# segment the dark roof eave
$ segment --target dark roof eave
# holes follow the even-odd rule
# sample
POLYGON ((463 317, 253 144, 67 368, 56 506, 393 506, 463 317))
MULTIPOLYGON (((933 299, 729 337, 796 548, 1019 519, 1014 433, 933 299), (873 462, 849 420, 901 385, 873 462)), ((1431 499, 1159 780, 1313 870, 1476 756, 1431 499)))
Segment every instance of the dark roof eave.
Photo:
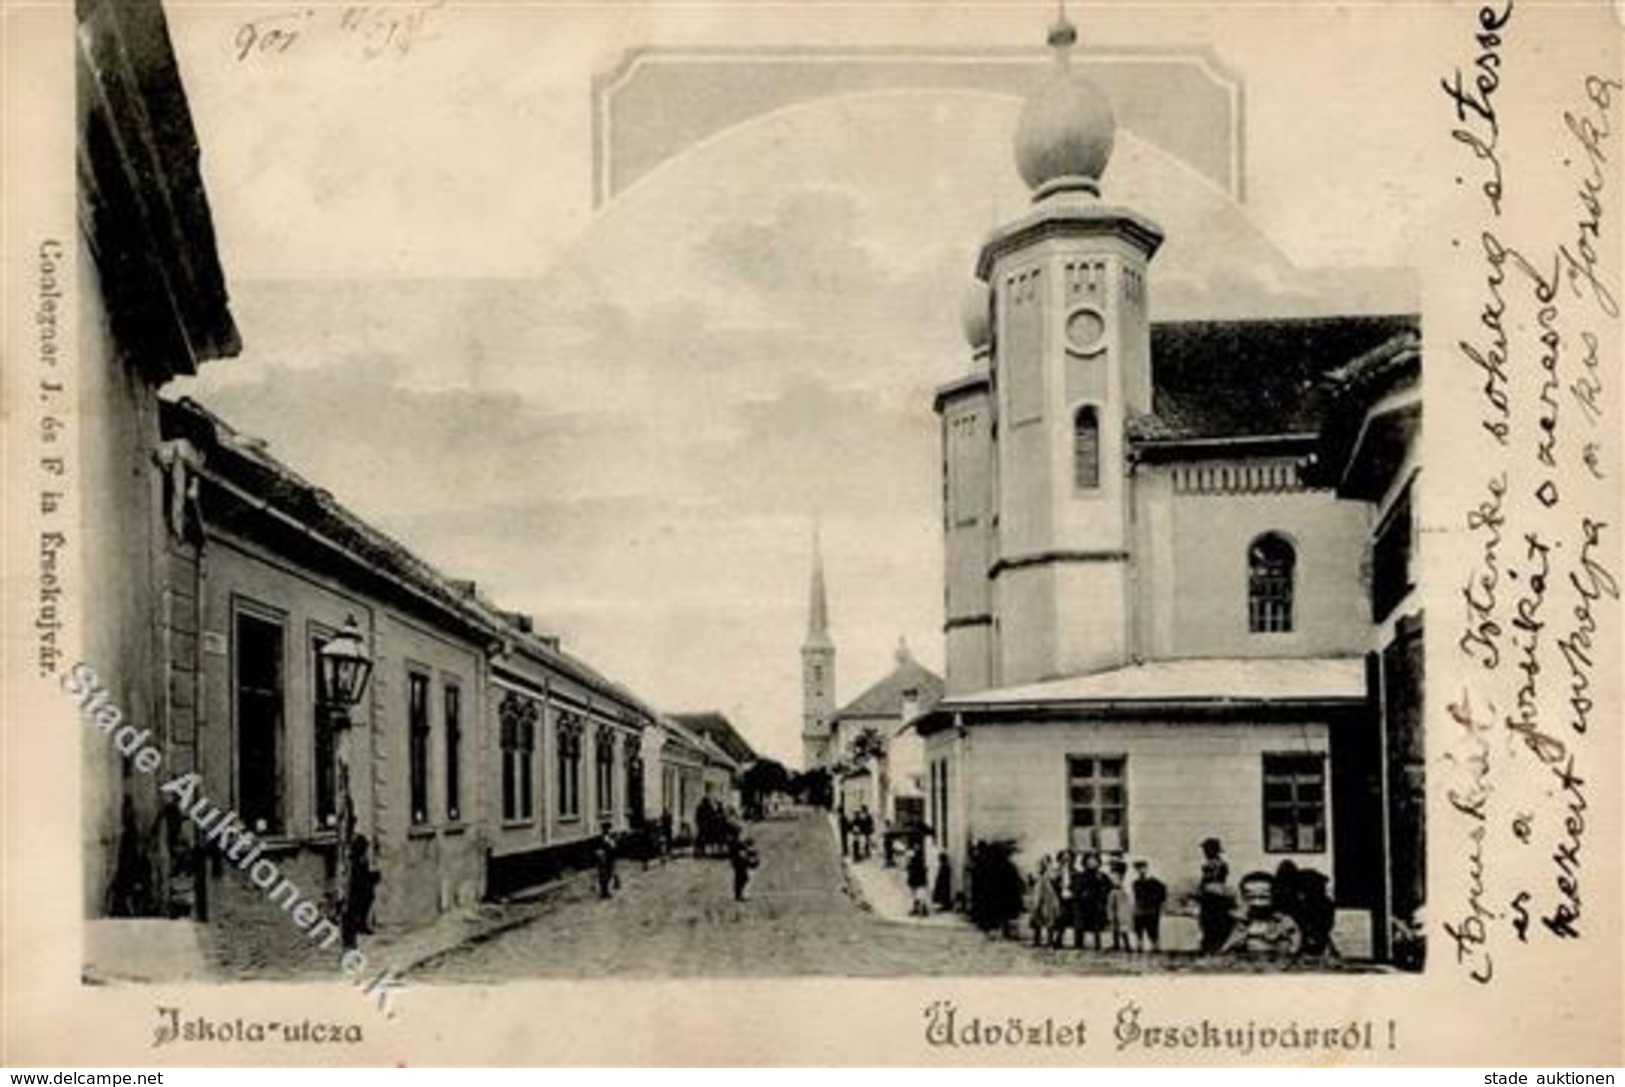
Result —
POLYGON ((922 736, 933 734, 951 726, 957 718, 968 724, 992 723, 1013 718, 1048 720, 1089 716, 1120 719, 1145 717, 1149 714, 1164 713, 1208 718, 1243 713, 1290 714, 1318 710, 1345 711, 1363 708, 1368 702, 1364 695, 1352 696, 1268 699, 1263 698, 1109 699, 1024 700, 1019 702, 969 702, 954 704, 940 704, 913 722, 922 736))

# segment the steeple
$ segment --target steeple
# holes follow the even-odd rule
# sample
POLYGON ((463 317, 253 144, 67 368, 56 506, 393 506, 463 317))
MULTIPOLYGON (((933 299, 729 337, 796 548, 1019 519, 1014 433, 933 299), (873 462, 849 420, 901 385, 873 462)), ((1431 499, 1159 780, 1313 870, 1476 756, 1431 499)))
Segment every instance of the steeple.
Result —
POLYGON ((815 521, 813 531, 813 555, 810 588, 808 629, 803 648, 823 648, 832 647, 828 632, 828 607, 819 528, 815 521))
POLYGON ((808 630, 801 649, 803 682, 803 745, 804 765, 808 769, 825 764, 828 758, 829 720, 835 709, 835 648, 828 631, 828 607, 819 529, 815 520, 812 537, 812 565, 809 596, 808 630))

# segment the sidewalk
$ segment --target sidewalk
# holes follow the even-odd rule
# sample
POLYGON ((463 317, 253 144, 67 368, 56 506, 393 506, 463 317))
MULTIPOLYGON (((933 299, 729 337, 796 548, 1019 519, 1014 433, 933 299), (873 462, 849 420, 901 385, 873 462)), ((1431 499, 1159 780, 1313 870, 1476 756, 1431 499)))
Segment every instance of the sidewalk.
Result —
MULTIPOLYGON (((854 861, 843 855, 841 860, 848 887, 857 903, 879 919, 925 927, 970 929, 969 922, 954 912, 934 912, 924 918, 911 914, 912 896, 906 884, 906 871, 901 865, 886 869, 882 854, 877 852, 864 861, 854 861)), ((830 824, 839 851, 839 829, 832 816, 830 824)))

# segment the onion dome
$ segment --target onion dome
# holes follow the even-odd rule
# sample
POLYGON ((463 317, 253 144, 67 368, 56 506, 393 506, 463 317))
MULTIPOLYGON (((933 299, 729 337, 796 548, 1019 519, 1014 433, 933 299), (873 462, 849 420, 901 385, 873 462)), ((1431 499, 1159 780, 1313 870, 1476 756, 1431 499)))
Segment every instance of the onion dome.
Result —
POLYGON ((1070 66, 1070 51, 1077 39, 1077 31, 1063 13, 1050 29, 1047 42, 1056 53, 1056 67, 1044 85, 1026 101, 1021 113, 1014 142, 1016 164, 1021 175, 1038 199, 1057 191, 1078 190, 1099 195, 1099 180, 1108 163, 1114 144, 1115 118, 1109 99, 1097 86, 1070 66))
POLYGON ((986 347, 991 343, 990 310, 990 292, 988 286, 979 280, 972 280, 962 299, 961 316, 963 332, 968 345, 974 350, 986 347))

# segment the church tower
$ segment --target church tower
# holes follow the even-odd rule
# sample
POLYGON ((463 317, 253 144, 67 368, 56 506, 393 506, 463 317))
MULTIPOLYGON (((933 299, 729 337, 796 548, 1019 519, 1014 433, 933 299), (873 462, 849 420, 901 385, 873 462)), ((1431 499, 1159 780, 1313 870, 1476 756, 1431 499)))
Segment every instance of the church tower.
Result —
POLYGON ((802 729, 804 769, 810 769, 826 764, 829 739, 829 720, 835 709, 835 647, 828 634, 828 609, 820 537, 814 526, 808 629, 801 649, 803 682, 803 724, 802 729))
POLYGON ((1134 211, 1102 201, 1100 182, 1113 148, 1116 121, 1107 96, 1070 64, 1077 33, 1063 13, 1047 38, 1056 56, 1050 77, 1021 110, 1014 148, 1017 168, 1034 194, 1029 212, 993 231, 981 250, 976 273, 991 291, 990 400, 993 490, 987 597, 991 620, 993 683, 1013 685, 1125 665, 1132 656, 1133 504, 1125 449, 1127 420, 1151 410, 1150 336, 1145 269, 1164 237, 1158 226, 1134 211))

